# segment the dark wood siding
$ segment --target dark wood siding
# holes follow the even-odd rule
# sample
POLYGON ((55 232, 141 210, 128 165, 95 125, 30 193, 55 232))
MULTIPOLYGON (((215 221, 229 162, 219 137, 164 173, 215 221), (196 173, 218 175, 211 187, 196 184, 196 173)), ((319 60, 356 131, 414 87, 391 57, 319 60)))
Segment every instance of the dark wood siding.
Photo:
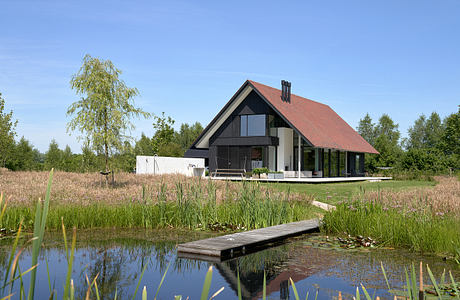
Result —
POLYGON ((209 156, 209 167, 212 172, 217 168, 241 168, 250 169, 250 156, 251 146, 277 146, 279 142, 278 137, 269 137, 268 116, 266 122, 266 136, 254 136, 240 137, 240 115, 247 115, 261 114, 268 115, 277 115, 253 90, 246 98, 232 113, 223 123, 221 127, 216 131, 210 139, 209 156))

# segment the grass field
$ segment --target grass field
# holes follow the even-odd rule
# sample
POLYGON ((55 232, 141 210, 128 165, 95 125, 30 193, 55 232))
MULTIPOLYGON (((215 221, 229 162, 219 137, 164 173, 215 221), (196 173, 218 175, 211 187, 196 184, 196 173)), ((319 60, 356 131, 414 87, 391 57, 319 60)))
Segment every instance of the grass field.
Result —
MULTIPOLYGON (((147 176, 123 173, 116 175, 116 181, 113 187, 106 188, 100 181, 98 174, 86 174, 55 172, 53 180, 50 201, 50 208, 46 225, 48 229, 60 229, 62 216, 67 227, 90 228, 180 228, 222 230, 253 229, 317 217, 324 211, 310 204, 313 198, 306 194, 281 191, 249 182, 223 182, 177 175, 157 176, 147 176)), ((0 228, 16 229, 22 219, 24 228, 32 228, 37 200, 44 199, 48 172, 6 172, 0 175, 0 188, 8 204, 4 217, 0 224, 0 228)))
POLYGON ((370 182, 361 182, 339 183, 315 184, 281 183, 274 183, 262 184, 268 188, 286 192, 287 191, 304 194, 312 197, 316 200, 330 204, 336 204, 341 201, 347 200, 364 192, 383 190, 389 190, 397 192, 405 190, 418 190, 432 187, 436 185, 437 181, 392 181, 370 182))

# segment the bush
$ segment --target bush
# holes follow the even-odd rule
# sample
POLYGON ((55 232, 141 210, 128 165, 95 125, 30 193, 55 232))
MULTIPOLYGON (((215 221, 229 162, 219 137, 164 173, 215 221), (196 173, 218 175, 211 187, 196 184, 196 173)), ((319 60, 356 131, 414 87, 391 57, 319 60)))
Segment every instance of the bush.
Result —
POLYGON ((268 173, 271 171, 267 168, 255 168, 254 170, 253 168, 252 174, 259 175, 264 173, 268 173))

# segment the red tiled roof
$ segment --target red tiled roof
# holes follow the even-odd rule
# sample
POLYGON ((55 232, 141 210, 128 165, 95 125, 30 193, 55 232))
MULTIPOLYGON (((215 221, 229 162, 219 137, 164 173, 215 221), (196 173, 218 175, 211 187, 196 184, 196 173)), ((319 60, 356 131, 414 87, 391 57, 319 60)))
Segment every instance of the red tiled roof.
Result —
POLYGON ((283 102, 281 98, 281 90, 277 89, 249 80, 249 83, 296 129, 315 147, 338 149, 355 152, 379 153, 336 113, 329 106, 292 94, 290 103, 283 102))

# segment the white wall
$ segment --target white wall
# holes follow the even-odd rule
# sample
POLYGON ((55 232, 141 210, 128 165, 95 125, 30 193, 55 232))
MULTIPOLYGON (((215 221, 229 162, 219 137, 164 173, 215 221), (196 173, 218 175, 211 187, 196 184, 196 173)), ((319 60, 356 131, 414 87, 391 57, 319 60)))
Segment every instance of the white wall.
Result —
POLYGON ((181 174, 189 176, 204 176, 205 160, 202 158, 190 158, 172 157, 150 156, 136 156, 136 174, 181 174))
POLYGON ((293 166, 293 129, 289 128, 277 128, 277 135, 279 139, 279 144, 277 150, 277 171, 284 171, 286 165, 288 168, 288 170, 292 170, 293 166))

